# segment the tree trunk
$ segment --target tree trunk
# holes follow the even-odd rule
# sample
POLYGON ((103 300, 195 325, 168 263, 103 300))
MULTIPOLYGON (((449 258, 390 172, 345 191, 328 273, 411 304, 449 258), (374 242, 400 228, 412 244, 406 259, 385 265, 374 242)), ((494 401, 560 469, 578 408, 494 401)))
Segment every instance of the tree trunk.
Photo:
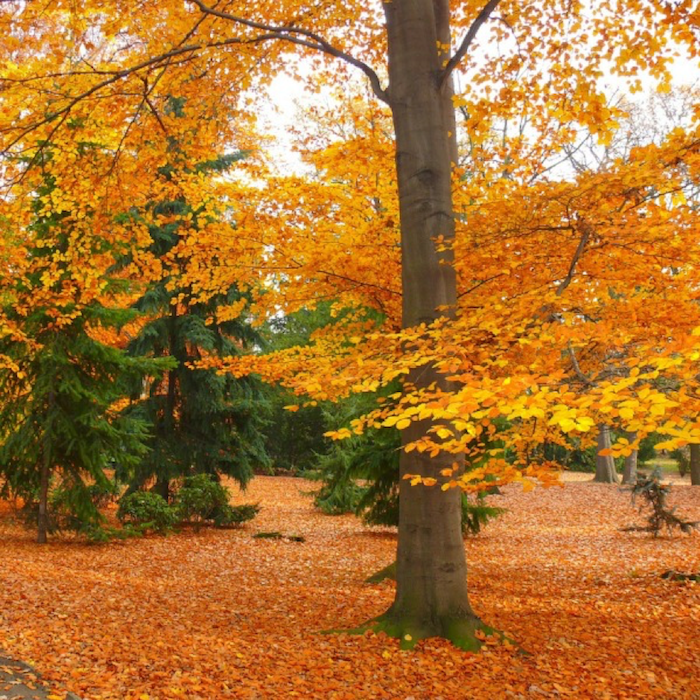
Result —
POLYGON ((164 500, 169 501, 170 497, 170 480, 162 475, 158 474, 156 477, 156 481, 151 488, 150 491, 157 494, 161 496, 164 500))
MULTIPOLYGON (((48 496, 50 476, 50 465, 51 455, 47 445, 45 445, 42 461, 40 476, 40 481, 37 528, 37 543, 42 544, 47 543, 47 539, 49 527, 48 500, 48 496)), ((49 441, 45 438, 45 443, 49 441)))
POLYGON ((700 444, 690 444, 690 465, 691 485, 700 486, 700 444))
POLYGON ((42 544, 47 543, 49 527, 48 496, 51 472, 51 466, 53 459, 51 444, 51 434, 55 399, 53 391, 49 391, 48 400, 46 421, 44 425, 42 460, 40 475, 39 496, 37 526, 37 543, 42 544))
MULTIPOLYGON (((632 484, 636 483, 637 475, 638 450, 633 450, 631 454, 626 457, 625 460, 622 481, 623 484, 632 484)), ((637 433, 629 433, 627 437, 630 443, 634 442, 637 437, 637 433)))
MULTIPOLYGON (((395 0, 384 4, 387 23, 389 55, 389 97, 396 137, 396 162, 400 210, 402 254, 403 328, 430 323, 443 314, 437 307, 447 307, 453 315, 456 304, 456 282, 451 252, 437 253, 434 240, 440 235, 449 242, 455 237, 451 187, 452 164, 456 161, 455 125, 451 83, 438 87, 438 76, 446 57, 439 52, 438 45, 449 45, 449 0, 395 0)), ((445 481, 439 471, 451 466, 456 456, 447 454, 433 458, 417 451, 400 453, 400 507, 397 558, 397 585, 394 603, 377 625, 386 632, 401 639, 403 647, 410 647, 419 639, 434 636, 446 637, 462 648, 476 649, 480 644, 474 633, 477 629, 488 630, 474 614, 468 601, 466 560, 461 525, 461 493, 457 488, 444 492, 438 487, 412 486, 402 476, 415 473, 445 481)), ((406 383, 422 388, 432 384, 449 391, 449 382, 431 366, 424 366, 410 373, 406 383)), ((401 435, 404 445, 423 435, 431 424, 413 422, 401 435)))
POLYGON ((601 455, 600 451, 610 449, 611 445, 610 430, 609 426, 602 424, 599 427, 596 461, 596 471, 594 481, 601 483, 618 483, 618 476, 616 472, 614 460, 611 455, 601 455))

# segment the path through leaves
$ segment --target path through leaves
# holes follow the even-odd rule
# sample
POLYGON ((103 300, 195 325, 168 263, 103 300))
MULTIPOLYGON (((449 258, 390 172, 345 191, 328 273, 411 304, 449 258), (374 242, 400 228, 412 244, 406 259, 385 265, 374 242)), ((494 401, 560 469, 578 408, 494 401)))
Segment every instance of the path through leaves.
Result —
MULTIPOLYGON (((659 578, 665 570, 700 571, 699 535, 652 539, 645 534, 619 532, 618 528, 640 519, 630 506, 628 494, 613 486, 577 481, 564 488, 526 492, 514 485, 492 500, 509 512, 467 544, 473 607, 487 622, 510 633, 530 654, 525 656, 503 647, 490 647, 478 655, 466 655, 440 640, 428 640, 412 652, 399 651, 397 641, 381 636, 319 635, 321 629, 354 627, 384 610, 392 600, 391 584, 365 585, 362 579, 392 561, 396 538, 389 530, 365 528, 353 518, 318 515, 305 493, 315 485, 299 479, 259 476, 237 502, 260 501, 263 510, 256 520, 241 530, 188 532, 96 547, 60 540, 42 548, 32 542, 31 535, 12 522, 10 507, 0 503, 0 648, 36 666, 63 696, 69 689, 87 700, 193 700, 294 698, 432 700, 499 698, 700 698, 700 586, 659 578), (305 542, 252 538, 253 533, 274 530, 305 537, 305 542)), ((700 519, 700 489, 677 485, 671 499, 690 518, 700 519)))

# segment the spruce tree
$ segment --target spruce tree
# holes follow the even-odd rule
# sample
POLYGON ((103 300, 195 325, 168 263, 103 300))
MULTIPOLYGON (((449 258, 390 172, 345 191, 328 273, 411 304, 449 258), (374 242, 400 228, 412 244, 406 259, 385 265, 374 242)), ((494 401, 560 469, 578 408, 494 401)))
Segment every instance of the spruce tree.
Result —
POLYGON ((75 278, 75 266, 71 261, 76 250, 82 254, 109 255, 109 243, 81 235, 68 212, 45 211, 42 202, 56 186, 47 174, 36 197, 34 222, 26 233, 29 241, 26 253, 30 262, 27 274, 17 275, 6 292, 2 311, 13 331, 0 338, 0 354, 12 361, 0 370, 0 494, 21 496, 29 505, 37 504, 38 542, 45 543, 57 515, 50 512, 49 491, 60 489, 63 510, 80 530, 93 531, 103 522, 93 496, 96 490, 108 490, 110 482, 104 470, 136 462, 146 451, 147 424, 135 417, 117 412, 113 405, 125 396, 124 378, 139 381, 166 368, 168 361, 133 357, 96 339, 95 329, 119 327, 133 316, 133 312, 107 307, 104 302, 120 283, 103 275, 101 294, 85 293, 75 278), (97 245, 101 250, 85 249, 97 245))
MULTIPOLYGON (((207 473, 217 478, 221 475, 231 476, 245 487, 256 467, 268 468, 269 462, 264 446, 263 431, 267 409, 262 384, 253 377, 239 379, 210 370, 193 368, 192 364, 206 356, 226 357, 238 354, 259 344, 262 340, 244 316, 222 321, 217 320, 217 309, 241 301, 245 296, 235 285, 203 302, 181 278, 188 262, 170 254, 180 241, 182 224, 186 221, 189 236, 198 214, 184 198, 153 204, 151 219, 169 222, 149 225, 151 254, 164 261, 164 276, 149 286, 133 307, 150 318, 126 349, 134 357, 173 357, 176 364, 166 374, 152 382, 131 413, 153 425, 152 436, 148 439, 149 453, 130 473, 122 472, 121 477, 130 482, 130 492, 148 484, 165 498, 170 497, 171 480, 197 473, 207 473)), ((200 172, 224 172, 243 154, 231 154, 197 166, 200 172)), ((170 178, 174 170, 166 167, 161 170, 161 177, 170 178)), ((142 394, 142 385, 135 385, 134 395, 142 394)))

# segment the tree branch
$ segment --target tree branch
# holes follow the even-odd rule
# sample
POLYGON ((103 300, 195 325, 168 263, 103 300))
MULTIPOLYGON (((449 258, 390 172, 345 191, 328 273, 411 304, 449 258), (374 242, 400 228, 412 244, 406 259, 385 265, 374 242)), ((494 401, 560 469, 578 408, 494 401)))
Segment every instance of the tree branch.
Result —
POLYGON ((581 221, 582 234, 571 262, 566 276, 558 286, 556 292, 557 297, 561 296, 573 279, 576 267, 578 262, 581 257, 593 231, 593 227, 588 223, 584 221, 581 221))
POLYGON ((274 39, 303 46, 343 60, 361 70, 369 79, 374 94, 382 101, 389 104, 388 93, 382 88, 378 75, 370 66, 349 54, 338 49, 317 34, 292 24, 279 26, 265 24, 234 15, 209 6, 201 0, 188 0, 199 8, 202 13, 265 32, 266 34, 256 38, 252 41, 262 41, 274 39))
POLYGON ((584 385, 591 386, 595 386, 593 382, 583 373, 576 357, 574 349, 570 340, 567 344, 567 349, 572 365, 574 371, 577 377, 581 380, 584 385))
POLYGON ((455 54, 450 58, 445 67, 440 74, 438 82, 439 87, 443 86, 459 63, 467 53, 480 28, 488 19, 501 0, 490 0, 481 11, 469 28, 465 36, 455 54))

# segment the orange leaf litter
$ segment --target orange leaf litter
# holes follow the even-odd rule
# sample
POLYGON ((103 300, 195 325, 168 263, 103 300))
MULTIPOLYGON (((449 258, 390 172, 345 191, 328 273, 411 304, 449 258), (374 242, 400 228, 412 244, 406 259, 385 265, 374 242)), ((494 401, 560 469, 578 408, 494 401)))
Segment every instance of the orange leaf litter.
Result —
MULTIPOLYGON (((13 524, 7 503, 0 506, 0 649, 37 667, 57 692, 73 691, 87 700, 262 699, 292 698, 438 700, 501 698, 700 698, 700 586, 660 579, 664 570, 700 571, 700 535, 653 539, 642 533, 620 533, 619 527, 642 520, 630 507, 629 494, 614 486, 591 484, 571 474, 566 488, 523 493, 520 486, 506 487, 504 496, 490 499, 509 512, 467 543, 472 603, 486 622, 508 632, 529 654, 491 645, 478 655, 464 654, 439 639, 423 642, 412 652, 399 651, 398 642, 385 636, 319 635, 321 629, 354 627, 385 610, 392 600, 392 584, 364 585, 362 579, 392 561, 396 537, 391 531, 365 528, 352 516, 331 517, 316 513, 307 494, 315 485, 297 478, 256 477, 246 494, 236 493, 235 502, 260 501, 263 510, 256 520, 239 530, 190 532, 98 546, 58 540, 43 548, 32 543, 31 534, 13 524), (274 530, 305 536, 306 542, 252 539, 254 532, 274 530)), ((700 489, 677 484, 671 499, 688 518, 700 519, 700 489)))

